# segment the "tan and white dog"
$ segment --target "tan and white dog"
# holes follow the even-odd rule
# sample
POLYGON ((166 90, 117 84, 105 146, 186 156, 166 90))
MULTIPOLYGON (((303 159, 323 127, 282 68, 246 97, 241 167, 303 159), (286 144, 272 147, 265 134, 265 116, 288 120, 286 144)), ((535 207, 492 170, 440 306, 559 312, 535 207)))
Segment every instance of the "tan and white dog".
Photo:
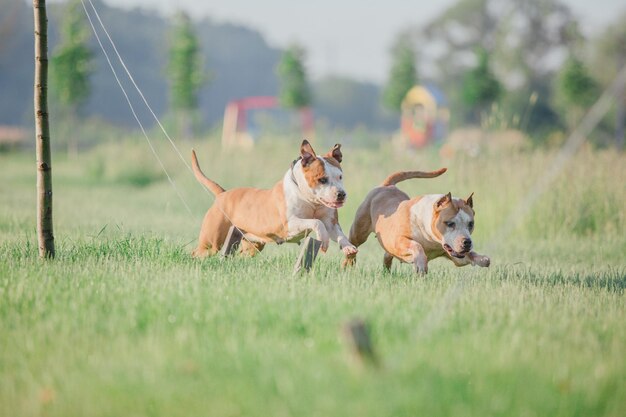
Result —
MULTIPOLYGON (((417 273, 427 273, 428 261, 441 256, 445 256, 458 266, 470 264, 488 267, 491 260, 486 256, 480 255, 472 251, 472 241, 470 236, 474 228, 474 215, 472 195, 465 200, 452 198, 450 193, 444 195, 438 194, 419 196, 412 199, 405 193, 396 187, 397 182, 412 178, 432 178, 447 172, 445 168, 432 172, 400 172, 390 175, 380 186, 373 189, 358 208, 350 233, 350 242, 358 247, 365 242, 371 233, 375 233, 380 244, 385 251, 384 258, 384 267, 389 269, 394 258, 413 265, 417 273)), ((353 265, 356 259, 356 254, 347 254, 343 265, 353 265)))
POLYGON ((262 250, 266 243, 298 242, 311 230, 321 242, 321 250, 326 252, 330 239, 336 241, 346 256, 354 255, 358 250, 349 241, 339 226, 337 209, 343 205, 347 196, 343 186, 341 163, 343 157, 338 143, 324 156, 317 156, 308 141, 304 140, 301 145, 299 159, 294 162, 283 178, 270 189, 240 188, 225 190, 218 184, 205 176, 199 167, 195 151, 192 151, 192 165, 196 179, 214 194, 216 198, 214 204, 206 213, 201 228, 198 247, 193 251, 193 257, 203 257, 217 253, 223 245, 232 224, 244 233, 245 238, 241 240, 241 252, 253 255, 262 250))

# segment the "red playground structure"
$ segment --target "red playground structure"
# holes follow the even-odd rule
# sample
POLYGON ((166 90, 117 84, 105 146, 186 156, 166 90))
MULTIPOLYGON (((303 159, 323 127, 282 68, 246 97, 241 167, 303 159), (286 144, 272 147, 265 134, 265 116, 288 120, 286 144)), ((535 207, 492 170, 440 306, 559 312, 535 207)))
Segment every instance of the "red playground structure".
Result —
MULTIPOLYGON (((249 120, 251 111, 255 110, 270 109, 280 109, 282 108, 277 97, 273 96, 252 96, 230 101, 225 108, 223 123, 222 140, 222 146, 227 147, 238 146, 248 148, 252 147, 257 139, 250 130, 250 125, 249 120)), ((299 112, 300 128, 304 137, 310 138, 314 133, 314 121, 313 112, 310 107, 305 107, 297 110, 299 112)))

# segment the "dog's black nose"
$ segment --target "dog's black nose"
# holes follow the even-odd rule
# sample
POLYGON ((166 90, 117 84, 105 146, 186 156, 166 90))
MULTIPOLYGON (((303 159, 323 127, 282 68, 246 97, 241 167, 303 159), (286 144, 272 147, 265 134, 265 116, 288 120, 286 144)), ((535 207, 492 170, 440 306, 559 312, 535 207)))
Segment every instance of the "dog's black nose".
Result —
POLYGON ((471 239, 467 239, 467 238, 463 240, 462 244, 464 249, 467 250, 468 250, 472 247, 472 243, 471 239))
POLYGON ((344 200, 346 196, 346 192, 344 191, 338 191, 337 194, 337 199, 340 200, 344 200))

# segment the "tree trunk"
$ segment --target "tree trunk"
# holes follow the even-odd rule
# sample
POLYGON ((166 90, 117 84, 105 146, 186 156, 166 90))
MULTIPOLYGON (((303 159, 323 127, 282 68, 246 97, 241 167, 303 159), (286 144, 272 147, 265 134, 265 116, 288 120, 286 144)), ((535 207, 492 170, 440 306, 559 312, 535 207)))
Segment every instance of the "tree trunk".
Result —
POLYGON ((52 205, 52 191, 51 158, 47 96, 48 62, 46 0, 33 0, 34 18, 35 60, 34 97, 35 130, 36 136, 37 182, 37 227, 39 254, 41 258, 53 258, 55 254, 53 230, 52 205))

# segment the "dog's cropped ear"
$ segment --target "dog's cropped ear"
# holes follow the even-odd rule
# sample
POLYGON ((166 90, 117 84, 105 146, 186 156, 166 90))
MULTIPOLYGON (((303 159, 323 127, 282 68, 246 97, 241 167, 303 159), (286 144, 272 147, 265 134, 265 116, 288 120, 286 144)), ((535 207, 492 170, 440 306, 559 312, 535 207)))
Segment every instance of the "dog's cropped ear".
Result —
POLYGON ((437 201, 434 206, 435 206, 435 210, 439 211, 439 210, 443 209, 446 205, 450 204, 452 200, 451 193, 449 192, 438 200, 437 201))
POLYGON ((328 157, 332 157, 340 163, 342 162, 342 160, 341 144, 335 144, 333 148, 324 156, 328 157))
POLYGON ((301 162, 303 167, 305 167, 312 163, 317 157, 312 147, 309 142, 305 139, 302 143, 300 148, 301 162))
POLYGON ((469 197, 465 200, 465 202, 469 207, 473 208, 473 196, 474 192, 472 192, 469 197))

